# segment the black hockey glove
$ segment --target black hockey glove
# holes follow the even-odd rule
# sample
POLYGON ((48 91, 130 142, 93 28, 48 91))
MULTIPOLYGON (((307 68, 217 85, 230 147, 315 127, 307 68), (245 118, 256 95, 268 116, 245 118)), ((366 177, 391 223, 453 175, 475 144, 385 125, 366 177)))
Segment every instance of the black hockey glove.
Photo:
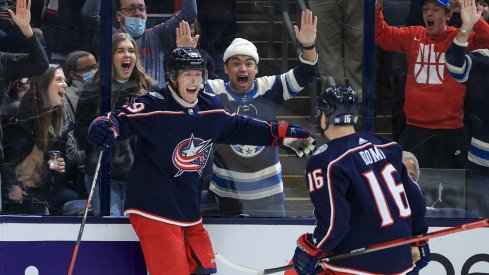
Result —
POLYGON ((431 259, 429 246, 427 242, 423 241, 424 242, 420 242, 413 244, 412 249, 413 259, 415 266, 412 271, 406 274, 408 275, 417 275, 421 269, 427 266, 431 259))
POLYGON ((88 142, 97 148, 98 150, 103 151, 107 150, 115 144, 116 140, 119 135, 119 128, 117 120, 109 115, 97 117, 91 124, 88 131, 88 142))
POLYGON ((282 120, 277 122, 271 122, 270 124, 272 135, 274 139, 271 146, 285 146, 291 149, 296 153, 299 158, 305 155, 309 155, 315 148, 315 141, 310 132, 299 127, 295 125, 289 125, 288 122, 282 120))
POLYGON ((319 263, 322 258, 326 256, 326 253, 315 246, 311 241, 313 235, 307 233, 300 236, 297 241, 297 246, 293 258, 293 262, 294 268, 299 275, 314 275, 324 271, 319 263))

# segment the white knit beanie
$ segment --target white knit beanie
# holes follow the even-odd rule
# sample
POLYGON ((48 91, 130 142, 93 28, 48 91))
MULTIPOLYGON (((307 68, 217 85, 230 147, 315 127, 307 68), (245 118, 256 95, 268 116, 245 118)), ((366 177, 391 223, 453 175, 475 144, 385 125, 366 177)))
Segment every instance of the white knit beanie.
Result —
POLYGON ((251 42, 245 39, 239 38, 235 38, 232 42, 227 48, 224 53, 223 60, 225 62, 231 57, 237 55, 244 55, 249 56, 253 58, 258 65, 259 61, 259 57, 256 46, 251 42))

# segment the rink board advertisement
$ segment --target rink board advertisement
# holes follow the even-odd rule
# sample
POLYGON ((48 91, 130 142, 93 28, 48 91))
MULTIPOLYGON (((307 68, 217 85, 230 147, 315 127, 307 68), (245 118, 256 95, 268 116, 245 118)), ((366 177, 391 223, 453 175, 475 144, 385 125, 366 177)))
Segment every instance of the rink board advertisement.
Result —
MULTIPOLYGON (((81 223, 71 222, 46 222, 44 218, 31 218, 23 217, 18 219, 10 217, 6 219, 2 219, 0 230, 0 275, 50 275, 67 274, 81 223)), ((263 269, 286 265, 292 256, 295 248, 295 241, 300 234, 313 231, 313 222, 300 225, 285 224, 283 219, 280 224, 259 224, 259 220, 244 221, 229 223, 228 219, 221 219, 227 223, 212 222, 205 225, 210 234, 215 252, 223 255, 230 260, 247 267, 263 269)), ((74 274, 109 275, 146 275, 143 256, 134 232, 126 218, 106 219, 98 218, 94 224, 90 219, 85 228, 76 263, 74 274)), ((430 240, 433 261, 420 274, 424 275, 489 274, 489 228, 481 228, 453 234, 430 240)), ((218 261, 218 275, 230 275, 251 274, 238 271, 218 261)), ((447 227, 431 227, 430 232, 440 230, 447 227)))

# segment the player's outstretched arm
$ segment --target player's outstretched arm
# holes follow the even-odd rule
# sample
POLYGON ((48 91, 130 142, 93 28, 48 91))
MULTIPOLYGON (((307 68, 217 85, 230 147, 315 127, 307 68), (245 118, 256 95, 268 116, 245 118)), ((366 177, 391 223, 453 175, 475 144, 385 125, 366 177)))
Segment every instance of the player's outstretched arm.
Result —
POLYGON ((119 127, 117 119, 109 113, 105 116, 101 116, 96 118, 91 124, 88 131, 88 142, 101 151, 107 150, 115 144, 116 140, 119 135, 119 127))
POLYGON ((309 131, 305 130, 298 126, 294 125, 289 125, 288 122, 282 120, 277 122, 271 122, 270 125, 272 135, 274 139, 271 146, 285 146, 291 149, 296 153, 298 157, 311 154, 315 148, 315 140, 309 131))

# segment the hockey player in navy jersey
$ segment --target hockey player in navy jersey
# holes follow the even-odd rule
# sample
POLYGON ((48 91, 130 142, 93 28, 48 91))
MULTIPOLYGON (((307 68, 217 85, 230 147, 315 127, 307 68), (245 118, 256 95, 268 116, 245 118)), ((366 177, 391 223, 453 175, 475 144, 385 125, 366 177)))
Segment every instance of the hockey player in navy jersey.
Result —
POLYGON ((140 241, 147 267, 151 275, 166 274, 186 275, 191 274, 212 274, 216 272, 214 254, 209 237, 202 224, 200 205, 202 173, 211 152, 214 143, 243 144, 275 146, 284 145, 305 154, 311 153, 313 139, 309 132, 297 127, 288 125, 285 121, 267 122, 229 113, 223 107, 216 96, 203 90, 203 84, 206 78, 205 62, 197 50, 193 48, 176 48, 169 54, 167 67, 168 87, 156 92, 151 92, 132 103, 94 120, 89 130, 88 141, 101 150, 105 150, 119 140, 134 135, 139 137, 135 155, 135 159, 129 176, 125 211, 140 241))
POLYGON ((426 233, 427 227, 425 220, 425 202, 418 185, 410 178, 402 161, 402 150, 399 145, 380 136, 368 133, 356 133, 354 127, 358 117, 358 96, 350 87, 336 86, 324 90, 318 98, 318 109, 317 113, 322 133, 329 142, 317 149, 308 162, 306 169, 306 185, 315 208, 314 213, 318 223, 313 233, 306 233, 299 237, 293 259, 295 271, 300 275, 311 274, 355 274, 372 275, 387 274, 392 275, 413 274, 428 264, 430 257, 428 243, 414 244, 421 255, 414 268, 410 244, 377 251, 330 262, 321 262, 321 258, 332 254, 347 253, 355 249, 400 238, 426 233))

